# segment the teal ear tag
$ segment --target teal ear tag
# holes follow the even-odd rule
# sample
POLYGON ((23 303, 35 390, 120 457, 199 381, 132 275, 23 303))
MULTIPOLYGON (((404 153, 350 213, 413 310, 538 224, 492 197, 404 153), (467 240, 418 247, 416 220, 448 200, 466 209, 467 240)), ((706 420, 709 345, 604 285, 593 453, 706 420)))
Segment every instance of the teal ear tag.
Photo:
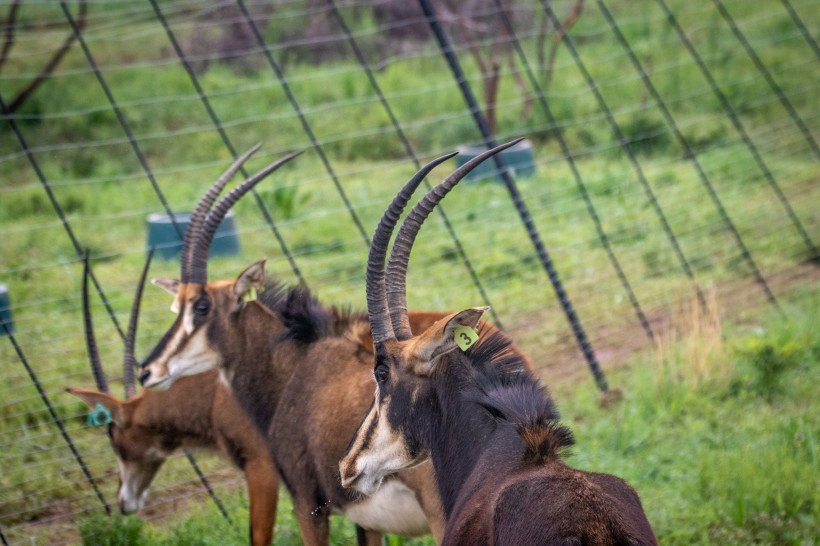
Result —
POLYGON ((255 287, 251 286, 248 291, 247 291, 243 297, 244 302, 248 303, 249 302, 255 301, 257 298, 257 290, 255 287))
POLYGON ((87 420, 87 424, 90 426, 103 426, 112 422, 112 417, 110 411, 100 403, 97 404, 93 412, 88 415, 87 420))
POLYGON ((475 343, 479 338, 477 331, 473 328, 469 326, 457 326, 454 331, 454 340, 458 346, 463 351, 465 351, 475 343))

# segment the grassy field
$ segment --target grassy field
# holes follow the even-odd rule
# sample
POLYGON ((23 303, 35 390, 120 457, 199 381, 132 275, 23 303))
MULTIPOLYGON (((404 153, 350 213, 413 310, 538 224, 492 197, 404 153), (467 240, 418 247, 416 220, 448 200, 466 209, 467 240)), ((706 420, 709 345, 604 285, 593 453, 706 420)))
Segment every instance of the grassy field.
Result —
MULTIPOLYGON (((701 287, 715 289, 727 320, 714 366, 702 373, 690 367, 684 342, 669 342, 662 367, 654 356, 632 361, 628 373, 613 373, 609 382, 627 393, 623 405, 597 411, 592 381, 577 378, 584 365, 547 279, 504 186, 490 182, 465 182, 442 203, 487 297, 474 285, 440 217, 431 218, 420 235, 409 273, 409 303, 413 308, 452 309, 490 303, 498 320, 536 361, 545 380, 575 376, 571 385, 555 384, 556 398, 580 439, 576 465, 623 474, 638 487, 665 543, 736 542, 781 531, 786 542, 817 535, 816 499, 799 488, 817 484, 813 439, 807 376, 816 373, 817 353, 810 318, 817 319, 816 266, 807 263, 808 251, 743 142, 654 2, 648 7, 620 0, 607 3, 671 111, 759 268, 788 301, 789 326, 773 318, 736 322, 744 309, 763 310, 764 297, 723 218, 596 7, 590 3, 572 34, 584 61, 626 135, 701 287), (788 360, 781 376, 783 392, 758 392, 754 355, 771 345, 775 361, 788 360), (758 408, 767 439, 754 437, 758 408), (756 446, 772 444, 771 458, 758 458, 756 446), (776 467, 754 482, 749 477, 766 464, 776 467), (790 479, 793 473, 815 471, 815 478, 790 479), (666 498, 679 479, 681 496, 666 498), (763 336, 746 324, 765 325, 763 336)), ((162 206, 80 48, 74 47, 53 79, 44 85, 14 118, 81 247, 89 249, 94 271, 120 325, 124 328, 135 281, 145 255, 145 217, 162 206)), ((115 498, 116 466, 101 432, 84 427, 85 407, 63 392, 67 386, 91 386, 79 312, 82 264, 15 134, 3 121, 0 133, 0 278, 12 296, 16 340, 107 498, 115 498)), ((366 245, 335 185, 261 54, 250 52, 243 67, 213 61, 199 79, 232 144, 241 151, 262 140, 265 146, 249 164, 250 172, 295 148, 309 150, 258 189, 306 283, 327 303, 362 307, 366 245)), ((93 8, 86 39, 172 210, 187 211, 232 159, 149 7, 113 3, 93 8)), ((506 75, 500 89, 499 140, 524 135, 534 143, 537 173, 516 183, 605 369, 617 368, 632 350, 651 348, 602 245, 571 170, 538 105, 522 120, 526 95, 506 75)), ((688 301, 693 290, 631 165, 572 58, 561 48, 547 96, 612 247, 642 307, 661 335, 680 301, 688 301)), ((0 339, 0 529, 16 541, 76 538, 75 518, 100 509, 12 345, 0 339)), ((289 84, 367 235, 394 193, 414 169, 360 68, 347 56, 317 64, 295 44, 281 51, 289 84)), ((669 2, 811 237, 820 233, 818 163, 806 140, 713 8, 681 0, 669 2)), ((481 140, 444 61, 430 42, 405 55, 380 50, 373 22, 346 12, 372 63, 380 62, 376 76, 417 155, 423 160, 481 140)), ((742 0, 724 2, 796 110, 818 139, 816 59, 779 1, 769 0, 751 12, 742 0)), ((154 489, 151 518, 163 521, 158 531, 130 517, 115 529, 169 542, 221 525, 219 536, 245 538, 244 525, 229 526, 211 512, 178 524, 158 515, 183 509, 204 499, 184 458, 175 458, 163 471, 154 489)), ((49 48, 65 39, 64 17, 58 6, 39 2, 20 9, 25 28, 0 75, 0 94, 6 101, 42 66, 49 48)), ((267 257, 269 275, 293 284, 298 278, 253 198, 236 205, 242 255, 210 262, 211 278, 232 277, 260 257, 267 257)), ((171 322, 166 293, 151 289, 146 294, 137 352, 145 355, 171 322)), ((93 302, 103 358, 118 394, 122 349, 118 333, 98 297, 93 302)), ((270 44, 284 40, 301 6, 286 5, 265 31, 270 44)), ((237 478, 218 458, 200 454, 202 468, 231 495, 237 478)), ((184 19, 189 3, 163 3, 184 45, 194 32, 184 19)), ((810 29, 817 29, 820 13, 810 0, 791 1, 810 29)), ((156 261, 151 276, 177 276, 177 262, 156 261)), ((460 58, 476 91, 481 84, 470 56, 460 48, 460 58)), ((237 522, 244 521, 242 496, 229 500, 237 522)), ((534 58, 531 25, 521 28, 531 63, 534 58)), ((297 540, 294 526, 285 524, 278 535, 297 540)), ((97 533, 104 524, 91 521, 83 527, 97 533)), ((450 171, 451 164, 436 171, 431 183, 450 171)))
MULTIPOLYGON (((795 291, 784 304, 791 320, 769 313, 738 317, 739 321, 722 323, 716 315, 680 314, 680 335, 668 338, 658 350, 637 356, 611 377, 623 392, 623 401, 601 408, 597 391, 587 383, 565 382, 552 386, 553 396, 578 439, 569 463, 582 469, 611 472, 625 478, 637 489, 661 545, 817 544, 820 533, 820 443, 820 406, 815 393, 820 374, 820 343, 815 332, 820 316, 820 291, 812 289, 795 291)), ((230 513, 237 524, 230 526, 210 503, 169 524, 149 525, 136 518, 87 518, 80 527, 88 544, 198 544, 244 544, 248 502, 242 493, 229 499, 230 513)), ((286 500, 280 507, 276 544, 301 544, 291 506, 286 500)), ((341 518, 333 519, 333 544, 356 544, 351 524, 341 518)), ((390 544, 435 544, 431 539, 395 539, 390 544)))

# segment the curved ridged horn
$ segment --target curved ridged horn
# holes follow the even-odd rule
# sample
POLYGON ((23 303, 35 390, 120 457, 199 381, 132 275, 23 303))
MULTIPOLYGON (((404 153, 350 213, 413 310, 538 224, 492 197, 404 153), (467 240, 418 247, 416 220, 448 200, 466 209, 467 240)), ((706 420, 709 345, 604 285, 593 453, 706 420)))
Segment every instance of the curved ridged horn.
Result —
POLYGON ((369 252, 366 273, 366 293, 368 313, 374 345, 378 346, 382 342, 395 338, 389 319, 385 288, 385 260, 388 245, 395 227, 404 208, 418 186, 432 169, 444 161, 454 156, 458 152, 454 152, 435 159, 420 169, 405 185, 393 199, 381 218, 372 239, 369 252))
POLYGON ((524 138, 519 138, 486 151, 465 163, 430 191, 413 207, 400 228, 393 246, 387 268, 386 278, 387 302, 393 329, 398 340, 405 340, 412 337, 407 311, 406 294, 406 279, 410 253, 419 229, 430 213, 459 181, 481 163, 490 157, 520 142, 524 138))
POLYGON ((90 273, 88 253, 86 252, 83 257, 83 262, 84 266, 83 273, 82 298, 84 330, 87 350, 96 386, 99 391, 109 393, 109 388, 106 376, 102 367, 96 342, 89 300, 88 280, 90 273))
POLYGON ((200 200, 191 215, 184 238, 181 256, 181 282, 185 283, 189 281, 193 250, 200 233, 206 217, 213 203, 226 185, 246 161, 262 146, 258 143, 244 154, 238 158, 234 162, 210 188, 200 200))
POLYGON ((290 154, 266 167, 246 180, 221 199, 208 214, 200 235, 195 244, 191 257, 190 275, 189 282, 203 285, 207 280, 207 262, 209 250, 218 226, 231 207, 249 190, 267 176, 292 159, 304 152, 299 151, 290 154))
POLYGON ((151 247, 149 252, 138 283, 133 302, 127 331, 125 340, 124 357, 123 382, 125 389, 125 394, 126 400, 136 395, 135 378, 134 371, 139 364, 135 356, 135 343, 137 327, 143 291, 155 248, 151 247))

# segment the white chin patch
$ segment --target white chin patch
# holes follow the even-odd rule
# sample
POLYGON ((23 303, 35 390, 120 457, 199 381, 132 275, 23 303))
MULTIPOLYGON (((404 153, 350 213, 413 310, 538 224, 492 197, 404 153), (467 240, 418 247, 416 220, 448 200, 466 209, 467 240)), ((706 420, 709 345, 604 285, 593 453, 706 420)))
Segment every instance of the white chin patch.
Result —
POLYGON ((140 511, 144 507, 147 495, 147 491, 146 491, 136 499, 129 496, 123 495, 120 500, 120 509, 123 514, 132 514, 140 511))
POLYGON ((391 479, 386 482, 368 497, 359 502, 345 506, 344 514, 359 525, 367 529, 388 533, 411 536, 418 536, 429 532, 429 526, 425 515, 418 501, 414 492, 401 482, 395 479, 391 479))

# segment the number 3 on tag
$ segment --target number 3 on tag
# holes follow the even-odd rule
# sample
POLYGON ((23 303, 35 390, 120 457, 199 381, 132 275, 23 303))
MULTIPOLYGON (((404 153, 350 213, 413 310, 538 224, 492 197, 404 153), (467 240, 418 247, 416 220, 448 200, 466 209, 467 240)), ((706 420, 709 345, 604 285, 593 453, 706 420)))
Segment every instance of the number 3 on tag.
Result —
POLYGON ((464 325, 455 327, 454 336, 454 340, 458 346, 463 351, 465 351, 475 343, 479 338, 478 334, 474 328, 464 325))

